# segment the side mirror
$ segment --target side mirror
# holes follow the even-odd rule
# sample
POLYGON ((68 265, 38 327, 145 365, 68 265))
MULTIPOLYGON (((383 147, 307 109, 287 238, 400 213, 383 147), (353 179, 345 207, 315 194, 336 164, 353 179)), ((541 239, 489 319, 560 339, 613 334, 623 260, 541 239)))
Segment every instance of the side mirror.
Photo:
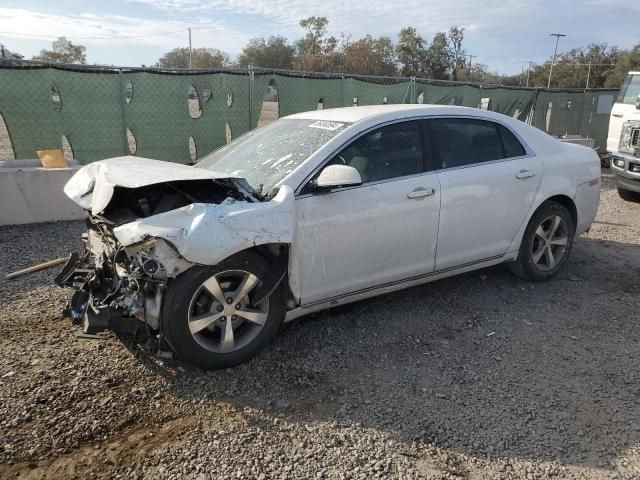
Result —
POLYGON ((351 166, 335 164, 328 166, 322 170, 316 181, 316 188, 329 188, 349 186, 353 186, 362 184, 362 179, 358 170, 351 166))
POLYGON ((640 94, 636 99, 635 105, 636 107, 636 109, 640 110, 640 94))

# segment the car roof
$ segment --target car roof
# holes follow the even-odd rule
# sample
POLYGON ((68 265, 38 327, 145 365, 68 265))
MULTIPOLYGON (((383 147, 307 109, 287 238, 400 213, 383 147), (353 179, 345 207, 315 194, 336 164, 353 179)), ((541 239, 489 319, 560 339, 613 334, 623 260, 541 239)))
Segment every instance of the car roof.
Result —
POLYGON ((290 115, 283 118, 292 119, 307 119, 354 123, 367 119, 373 119, 379 117, 386 119, 402 118, 406 116, 423 115, 445 115, 486 116, 488 112, 490 117, 492 112, 469 107, 442 105, 404 104, 379 105, 348 107, 308 111, 290 115))

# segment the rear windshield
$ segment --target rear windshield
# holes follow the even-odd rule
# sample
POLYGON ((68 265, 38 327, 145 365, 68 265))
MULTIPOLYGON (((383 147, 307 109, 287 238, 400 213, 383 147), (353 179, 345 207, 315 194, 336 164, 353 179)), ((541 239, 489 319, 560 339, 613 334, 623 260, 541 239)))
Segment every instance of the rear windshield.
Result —
POLYGON ((344 122, 338 122, 301 119, 280 119, 266 126, 253 130, 207 156, 197 163, 197 167, 208 169, 231 176, 244 178, 257 192, 266 195, 281 180, 311 155, 349 125, 344 122))
POLYGON ((621 88, 619 95, 617 99, 617 103, 631 104, 635 104, 637 99, 640 94, 640 75, 628 75, 625 80, 621 88))

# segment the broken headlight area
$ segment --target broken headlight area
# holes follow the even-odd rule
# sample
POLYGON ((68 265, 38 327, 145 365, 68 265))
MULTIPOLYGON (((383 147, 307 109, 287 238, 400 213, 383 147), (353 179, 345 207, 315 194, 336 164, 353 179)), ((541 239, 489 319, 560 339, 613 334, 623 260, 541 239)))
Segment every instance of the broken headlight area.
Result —
POLYGON ((168 243, 160 239, 152 239, 127 247, 122 246, 113 235, 113 225, 108 220, 98 217, 91 217, 88 221, 89 230, 83 235, 85 246, 83 253, 74 253, 55 280, 58 285, 72 288, 76 290, 65 313, 74 323, 81 324, 85 333, 95 333, 108 329, 119 332, 136 334, 141 331, 158 330, 162 294, 168 278, 177 275, 191 266, 186 260, 182 259, 168 243))

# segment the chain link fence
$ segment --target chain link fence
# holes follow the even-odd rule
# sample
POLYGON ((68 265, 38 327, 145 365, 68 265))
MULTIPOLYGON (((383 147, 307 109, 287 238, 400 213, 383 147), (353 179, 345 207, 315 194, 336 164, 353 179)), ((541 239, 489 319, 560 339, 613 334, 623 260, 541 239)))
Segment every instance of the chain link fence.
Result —
POLYGON ((177 70, 48 65, 26 62, 12 65, 0 65, 0 159, 34 159, 37 150, 62 148, 67 158, 73 158, 82 164, 114 156, 131 155, 185 163, 198 159, 247 131, 293 113, 318 109, 363 105, 411 103, 462 105, 495 111, 520 119, 554 135, 576 134, 595 139, 597 147, 605 145, 610 112, 617 90, 550 90, 440 81, 410 77, 381 77, 316 73, 256 68, 205 70, 177 70))

